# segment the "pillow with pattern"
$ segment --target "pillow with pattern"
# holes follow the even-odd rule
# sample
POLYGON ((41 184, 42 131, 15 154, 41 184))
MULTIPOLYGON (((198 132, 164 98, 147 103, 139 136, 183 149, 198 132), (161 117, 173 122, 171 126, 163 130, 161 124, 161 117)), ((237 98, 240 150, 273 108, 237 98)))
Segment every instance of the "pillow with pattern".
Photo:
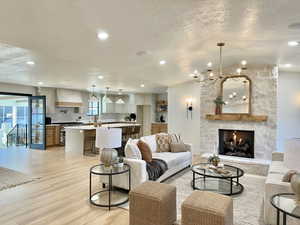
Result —
POLYGON ((170 139, 168 134, 157 134, 156 136, 157 148, 157 152, 168 152, 172 151, 170 149, 170 139))
POLYGON ((169 134, 169 137, 170 141, 169 142, 174 144, 179 143, 183 143, 182 139, 181 141, 181 136, 176 134, 169 134))

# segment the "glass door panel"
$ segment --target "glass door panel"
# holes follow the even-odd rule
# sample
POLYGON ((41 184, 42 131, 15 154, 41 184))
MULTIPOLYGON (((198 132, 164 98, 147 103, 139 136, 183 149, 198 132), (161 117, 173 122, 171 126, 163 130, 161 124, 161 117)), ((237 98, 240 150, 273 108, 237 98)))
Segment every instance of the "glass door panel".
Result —
POLYGON ((45 127, 45 123, 46 103, 46 97, 44 96, 32 96, 30 99, 30 148, 35 149, 42 149, 44 150, 46 145, 45 142, 46 131, 45 127))

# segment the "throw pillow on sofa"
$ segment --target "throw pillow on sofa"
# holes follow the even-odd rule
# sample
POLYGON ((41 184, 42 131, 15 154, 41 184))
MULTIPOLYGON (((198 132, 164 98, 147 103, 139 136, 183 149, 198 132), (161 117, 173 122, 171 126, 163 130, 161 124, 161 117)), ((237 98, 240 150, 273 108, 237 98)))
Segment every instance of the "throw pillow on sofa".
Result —
POLYGON ((148 144, 141 140, 139 140, 137 144, 138 147, 141 153, 142 157, 142 159, 146 161, 147 162, 151 162, 152 160, 152 152, 148 144))
POLYGON ((147 143, 150 148, 152 152, 156 152, 157 150, 156 135, 152 135, 148 136, 144 136, 139 139, 141 140, 146 143, 147 143))
POLYGON ((181 141, 181 136, 176 134, 169 134, 169 142, 172 143, 183 143, 182 139, 181 141))
POLYGON ((180 152, 184 152, 188 151, 187 146, 186 144, 182 143, 171 143, 170 146, 171 152, 176 153, 180 152))
POLYGON ((157 134, 156 137, 157 148, 157 152, 170 152, 170 138, 168 134, 157 134))
POLYGON ((138 140, 134 140, 130 138, 129 139, 126 144, 125 147, 125 156, 128 158, 142 160, 142 155, 140 151, 138 146, 137 145, 138 140))

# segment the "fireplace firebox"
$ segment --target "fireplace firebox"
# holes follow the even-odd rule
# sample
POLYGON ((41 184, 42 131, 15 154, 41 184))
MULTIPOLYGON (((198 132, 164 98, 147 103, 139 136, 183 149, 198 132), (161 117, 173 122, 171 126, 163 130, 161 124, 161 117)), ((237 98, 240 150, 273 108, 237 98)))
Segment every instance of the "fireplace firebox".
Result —
POLYGON ((241 157, 250 158, 254 158, 254 131, 240 130, 233 130, 219 129, 219 154, 222 155, 241 157))

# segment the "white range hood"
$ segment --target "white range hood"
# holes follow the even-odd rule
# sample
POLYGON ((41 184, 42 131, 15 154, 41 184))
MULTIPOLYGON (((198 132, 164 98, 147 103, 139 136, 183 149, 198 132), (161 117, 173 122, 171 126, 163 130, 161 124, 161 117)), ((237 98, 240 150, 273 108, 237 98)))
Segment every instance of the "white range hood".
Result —
POLYGON ((57 89, 56 92, 57 95, 56 100, 56 107, 81 107, 83 104, 82 95, 80 91, 71 90, 67 89, 57 89))

